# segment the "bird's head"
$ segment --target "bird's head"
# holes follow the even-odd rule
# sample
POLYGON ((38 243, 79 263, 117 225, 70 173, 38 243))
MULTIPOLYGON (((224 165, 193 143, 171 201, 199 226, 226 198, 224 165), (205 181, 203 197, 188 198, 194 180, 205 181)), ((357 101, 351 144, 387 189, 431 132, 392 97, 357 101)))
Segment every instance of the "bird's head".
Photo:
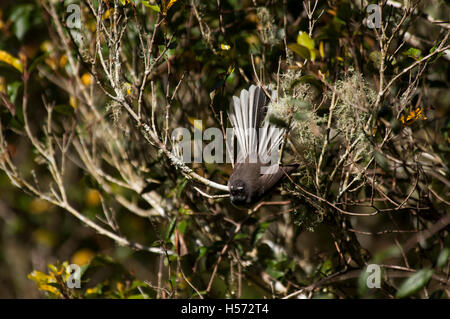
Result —
POLYGON ((230 196, 231 202, 235 205, 239 206, 248 205, 250 202, 248 187, 246 183, 240 179, 237 179, 232 182, 229 186, 230 192, 230 196))

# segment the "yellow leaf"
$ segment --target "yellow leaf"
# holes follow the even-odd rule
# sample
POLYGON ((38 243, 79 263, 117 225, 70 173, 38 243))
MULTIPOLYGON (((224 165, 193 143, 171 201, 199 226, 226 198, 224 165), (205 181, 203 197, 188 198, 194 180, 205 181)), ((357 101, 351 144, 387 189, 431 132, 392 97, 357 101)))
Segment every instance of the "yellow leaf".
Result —
POLYGON ((56 240, 55 235, 51 232, 47 230, 43 229, 37 229, 37 230, 33 232, 32 236, 35 241, 42 245, 48 246, 49 247, 53 247, 56 240))
POLYGON ((86 289, 86 294, 97 294, 99 292, 98 287, 93 287, 95 288, 90 288, 86 289))
POLYGON ((84 265, 89 263, 95 255, 95 253, 91 250, 87 248, 84 248, 79 250, 72 256, 71 261, 71 263, 76 264, 80 266, 84 265))
POLYGON ((324 74, 320 69, 318 72, 318 74, 320 78, 320 79, 324 81, 325 80, 329 77, 329 73, 328 69, 324 74))
POLYGON ((87 30, 88 28, 91 32, 95 32, 96 30, 96 25, 95 21, 90 21, 92 22, 88 22, 87 25, 87 30))
POLYGON ((419 107, 414 110, 413 110, 406 114, 401 116, 400 119, 401 123, 405 125, 409 125, 415 122, 416 120, 421 119, 425 120, 428 119, 424 116, 422 108, 419 107))
POLYGON ((133 91, 132 84, 127 82, 123 84, 123 86, 125 90, 127 95, 131 95, 133 91))
POLYGON ((62 55, 60 58, 59 62, 59 66, 62 68, 64 68, 68 61, 68 59, 66 55, 62 55))
POLYGON ((336 16, 337 14, 336 10, 328 9, 327 12, 331 15, 336 16))
POLYGON ((56 279, 53 277, 39 271, 33 270, 27 277, 35 282, 39 290, 45 291, 57 296, 60 296, 61 294, 59 290, 55 287, 48 284, 52 283, 56 283, 56 279))
POLYGON ((0 93, 6 93, 6 82, 4 77, 2 75, 0 78, 0 93))
POLYGON ((47 52, 49 53, 53 51, 53 46, 51 42, 49 41, 45 41, 41 43, 40 48, 43 52, 47 52))
POLYGON ((248 13, 246 17, 247 17, 248 21, 255 24, 259 21, 258 20, 257 14, 253 13, 248 13))
POLYGON ((50 210, 50 204, 46 201, 42 199, 36 198, 31 202, 29 210, 32 214, 41 214, 50 210))
POLYGON ((52 282, 55 282, 55 280, 50 276, 42 272, 35 270, 33 270, 27 277, 31 280, 35 281, 38 285, 40 284, 52 282))
POLYGON ((225 51, 230 50, 231 46, 226 44, 221 44, 220 47, 222 50, 227 50, 225 51))
POLYGON ((59 296, 61 295, 60 291, 56 287, 48 285, 41 285, 37 287, 40 288, 38 289, 49 292, 54 295, 59 296))
POLYGON ((116 285, 117 290, 122 293, 123 293, 124 289, 124 287, 123 283, 119 282, 117 282, 116 285))
POLYGON ((60 271, 59 276, 63 277, 64 282, 67 282, 70 277, 72 274, 72 269, 69 268, 69 265, 68 261, 64 261, 60 271))
POLYGON ((22 73, 23 71, 23 66, 20 60, 7 52, 2 50, 0 50, 0 61, 12 66, 22 73))
POLYGON ((254 46, 258 45, 259 41, 259 39, 256 35, 252 34, 251 34, 245 38, 245 41, 250 45, 256 45, 254 46))
POLYGON ((321 57, 324 58, 324 44, 322 40, 319 45, 319 52, 321 57))
POLYGON ((110 11, 113 9, 109 10, 111 9, 107 9, 102 18, 104 20, 109 18, 110 14, 110 11))
POLYGON ((82 81, 83 85, 88 86, 93 83, 92 79, 92 75, 88 73, 84 73, 81 78, 81 83, 82 81))
POLYGON ((195 129, 202 131, 203 129, 203 121, 199 119, 196 119, 192 117, 188 117, 189 122, 193 125, 195 129))
POLYGON ((70 95, 69 102, 69 103, 74 109, 78 107, 78 103, 75 97, 71 96, 70 95))
POLYGON ((56 273, 58 273, 59 270, 58 269, 55 265, 49 264, 47 264, 47 267, 50 269, 51 273, 51 274, 56 273))
POLYGON ((89 206, 94 207, 100 205, 101 201, 100 194, 97 190, 93 189, 89 189, 86 194, 86 198, 85 196, 86 201, 89 206))
POLYGON ((167 12, 171 7, 171 6, 177 2, 177 0, 169 0, 169 1, 165 7, 166 8, 162 11, 165 13, 167 13, 167 12))
POLYGON ((46 60, 45 61, 48 66, 53 70, 57 70, 58 65, 58 61, 54 58, 48 57, 44 59, 46 60))

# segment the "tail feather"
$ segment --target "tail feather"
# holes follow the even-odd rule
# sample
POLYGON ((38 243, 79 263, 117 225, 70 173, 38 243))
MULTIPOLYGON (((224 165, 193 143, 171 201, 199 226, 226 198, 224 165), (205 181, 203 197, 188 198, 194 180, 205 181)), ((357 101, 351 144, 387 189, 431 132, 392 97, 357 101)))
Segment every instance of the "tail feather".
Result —
POLYGON ((248 102, 248 91, 244 90, 242 92, 241 90, 240 101, 240 108, 242 124, 243 131, 242 133, 244 137, 243 141, 244 145, 243 146, 245 150, 248 150, 249 145, 248 140, 248 136, 249 120, 248 122, 249 113, 251 110, 250 106, 251 106, 248 102))
MULTIPOLYGON (((239 98, 234 95, 230 109, 229 117, 236 134, 239 148, 237 162, 244 162, 248 160, 256 161, 257 156, 266 163, 270 158, 270 154, 274 151, 278 151, 280 145, 284 134, 284 129, 278 129, 269 123, 264 121, 267 111, 267 106, 269 99, 262 88, 258 86, 251 85, 248 91, 242 90, 239 98), (263 129, 260 131, 261 125, 263 129)), ((276 97, 276 91, 267 90, 272 96, 272 98, 276 97)))

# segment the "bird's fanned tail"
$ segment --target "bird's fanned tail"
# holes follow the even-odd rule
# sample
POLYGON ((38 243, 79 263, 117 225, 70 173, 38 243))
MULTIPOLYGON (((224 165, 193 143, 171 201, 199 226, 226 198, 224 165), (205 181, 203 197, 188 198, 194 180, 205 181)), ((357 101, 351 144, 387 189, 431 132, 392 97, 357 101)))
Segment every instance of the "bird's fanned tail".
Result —
MULTIPOLYGON (((277 152, 281 144, 284 133, 284 129, 277 128, 264 119, 267 112, 267 106, 270 100, 261 87, 252 85, 248 90, 242 90, 239 98, 234 95, 230 108, 229 117, 237 138, 238 144, 238 148, 237 163, 262 161, 264 163, 270 162, 272 152, 277 152)), ((267 90, 272 96, 272 98, 276 98, 276 91, 267 90)))

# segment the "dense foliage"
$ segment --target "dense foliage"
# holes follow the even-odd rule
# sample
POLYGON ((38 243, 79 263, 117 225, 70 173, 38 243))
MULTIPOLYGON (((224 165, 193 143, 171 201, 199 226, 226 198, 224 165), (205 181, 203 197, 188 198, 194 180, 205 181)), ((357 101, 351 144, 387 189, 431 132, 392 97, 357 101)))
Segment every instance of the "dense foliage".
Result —
POLYGON ((449 180, 450 124, 450 32, 448 0, 404 1, 184 0, 71 0, 1 1, 0 15, 0 297, 113 298, 270 298, 274 297, 305 298, 450 298, 449 180), (252 84, 268 85, 279 93, 270 103, 267 120, 286 129, 280 161, 300 166, 256 206, 242 210, 231 205, 226 187, 233 165, 218 163, 183 163, 171 133, 180 126, 197 135, 214 126, 225 132, 230 99, 252 84), (71 288, 67 284, 71 279, 70 264, 80 265, 81 288, 71 288), (368 287, 373 264, 381 270, 380 288, 368 287))

